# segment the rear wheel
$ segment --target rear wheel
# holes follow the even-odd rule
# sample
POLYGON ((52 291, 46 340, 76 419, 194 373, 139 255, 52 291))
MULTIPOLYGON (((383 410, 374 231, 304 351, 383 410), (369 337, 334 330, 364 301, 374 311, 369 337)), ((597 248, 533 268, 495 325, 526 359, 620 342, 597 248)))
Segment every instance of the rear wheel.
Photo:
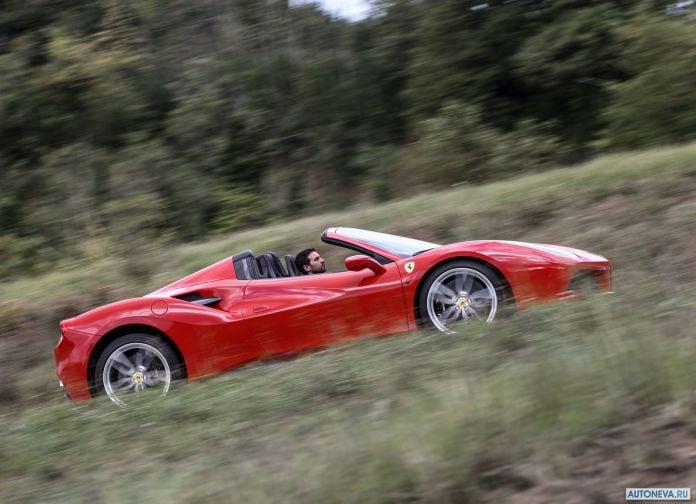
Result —
POLYGON ((118 338, 107 346, 98 359, 94 379, 99 392, 103 391, 112 401, 120 406, 126 406, 135 400, 139 402, 157 398, 166 395, 174 381, 184 377, 182 365, 175 353, 161 338, 147 334, 130 334, 118 338))
POLYGON ((429 274, 420 295, 419 304, 421 318, 443 332, 453 332, 455 326, 465 322, 478 321, 491 322, 499 312, 506 298, 505 284, 491 268, 473 261, 459 260, 442 265, 429 274))

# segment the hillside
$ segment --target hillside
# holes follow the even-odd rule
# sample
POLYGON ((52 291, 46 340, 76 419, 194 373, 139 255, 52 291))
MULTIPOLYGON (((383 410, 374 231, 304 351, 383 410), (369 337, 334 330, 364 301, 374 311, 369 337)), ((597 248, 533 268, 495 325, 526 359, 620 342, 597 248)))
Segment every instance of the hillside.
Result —
MULTIPOLYGON (((0 285, 0 369, 4 378, 0 386, 0 502, 127 502, 144 499, 156 502, 507 502, 622 502, 625 486, 696 486, 694 420, 696 288, 696 143, 680 146, 601 157, 585 164, 481 186, 463 186, 380 205, 318 215, 173 249, 143 248, 130 260, 105 254, 95 241, 89 260, 71 264, 44 276, 23 278, 0 285), (600 253, 614 261, 614 296, 541 307, 489 325, 468 327, 458 336, 425 332, 387 339, 370 339, 286 361, 255 365, 200 383, 179 386, 162 404, 123 411, 102 400, 73 404, 61 400, 50 354, 58 338, 58 320, 109 300, 146 293, 185 273, 245 248, 294 252, 310 243, 320 247, 319 232, 329 225, 351 225, 441 242, 469 239, 494 238, 564 244, 600 253)), ((334 270, 340 267, 332 253, 324 253, 334 270)))

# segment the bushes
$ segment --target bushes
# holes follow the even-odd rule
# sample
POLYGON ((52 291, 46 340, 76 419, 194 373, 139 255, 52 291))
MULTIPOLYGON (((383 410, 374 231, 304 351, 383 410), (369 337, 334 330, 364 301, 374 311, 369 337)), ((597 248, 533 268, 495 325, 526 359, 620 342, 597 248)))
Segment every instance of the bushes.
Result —
POLYGON ((0 261, 0 278, 11 278, 23 274, 35 272, 41 270, 42 262, 40 258, 41 239, 33 237, 23 238, 10 234, 0 235, 0 257, 2 257, 2 261, 0 261))
MULTIPOLYGON (((463 183, 483 183, 510 177, 525 172, 548 169, 563 162, 570 151, 553 132, 554 123, 539 123, 531 120, 523 121, 513 130, 508 132, 492 127, 486 123, 483 112, 477 106, 459 102, 451 102, 441 108, 437 116, 420 122, 419 139, 413 144, 402 151, 390 168, 399 175, 389 180, 396 187, 391 190, 397 193, 408 192, 408 188, 427 186, 437 188, 463 183)), ((381 175, 387 170, 378 168, 384 161, 384 157, 378 157, 371 173, 381 175)))

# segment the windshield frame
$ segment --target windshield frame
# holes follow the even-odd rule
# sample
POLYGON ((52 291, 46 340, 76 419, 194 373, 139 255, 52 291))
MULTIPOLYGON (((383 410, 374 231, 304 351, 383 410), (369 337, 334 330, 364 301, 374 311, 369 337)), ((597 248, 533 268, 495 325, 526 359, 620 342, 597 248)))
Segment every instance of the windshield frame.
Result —
POLYGON ((357 251, 372 251, 371 255, 384 264, 380 259, 385 259, 389 262, 412 257, 417 254, 441 246, 441 245, 412 238, 355 228, 339 227, 326 229, 322 234, 322 241, 332 244, 351 248, 357 251))

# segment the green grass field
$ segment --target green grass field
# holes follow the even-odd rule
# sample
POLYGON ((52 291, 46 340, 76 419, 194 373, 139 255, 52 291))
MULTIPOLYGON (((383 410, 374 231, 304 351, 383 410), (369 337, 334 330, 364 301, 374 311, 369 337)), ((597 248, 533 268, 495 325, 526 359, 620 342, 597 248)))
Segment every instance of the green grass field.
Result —
MULTIPOLYGON (((696 450, 696 371, 696 161, 696 143, 683 146, 603 157, 586 164, 479 187, 466 186, 378 206, 355 208, 175 248, 142 250, 130 263, 91 243, 93 260, 63 266, 47 276, 23 279, 0 286, 0 371, 0 502, 495 502, 620 502, 627 486, 696 486, 696 471, 689 454, 696 450), (492 238, 565 244, 602 254, 614 261, 614 295, 535 308, 491 324, 465 327, 455 336, 426 331, 397 337, 368 339, 288 360, 257 364, 198 383, 180 385, 163 402, 122 410, 101 399, 72 405, 61 398, 53 368, 52 349, 58 338, 58 320, 107 301, 148 292, 175 278, 245 248, 294 252, 310 243, 321 248, 319 232, 330 225, 351 225, 438 241, 492 238)), ((325 258, 338 270, 337 257, 326 250, 325 258)))

